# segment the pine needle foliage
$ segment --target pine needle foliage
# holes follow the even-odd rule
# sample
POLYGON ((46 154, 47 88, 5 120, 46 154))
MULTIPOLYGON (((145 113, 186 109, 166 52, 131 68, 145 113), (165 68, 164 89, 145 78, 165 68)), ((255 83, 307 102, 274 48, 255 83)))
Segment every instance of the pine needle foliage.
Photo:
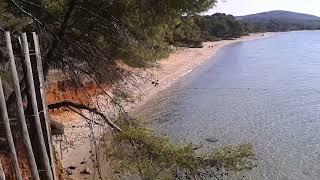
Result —
POLYGON ((216 149, 209 153, 204 153, 199 151, 199 146, 192 144, 174 144, 166 137, 156 136, 154 132, 148 128, 142 127, 126 126, 122 128, 124 131, 116 136, 112 144, 113 146, 113 151, 108 153, 113 160, 114 169, 117 175, 120 179, 124 176, 138 176, 143 179, 149 180, 154 179, 219 179, 231 172, 236 172, 253 169, 255 165, 251 159, 254 155, 254 151, 252 146, 248 144, 237 146, 229 146, 216 149))

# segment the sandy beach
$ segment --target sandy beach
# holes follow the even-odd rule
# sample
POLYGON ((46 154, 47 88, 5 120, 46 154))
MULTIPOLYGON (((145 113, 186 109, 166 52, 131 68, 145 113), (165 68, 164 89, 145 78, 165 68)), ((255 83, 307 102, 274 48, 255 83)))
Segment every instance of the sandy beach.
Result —
MULTIPOLYGON (((124 103, 125 109, 130 113, 132 113, 146 102, 152 99, 156 93, 159 93, 172 85, 183 76, 189 73, 200 65, 212 58, 221 48, 234 43, 269 37, 273 33, 261 33, 259 34, 253 34, 232 40, 225 40, 213 42, 207 42, 203 43, 204 47, 202 48, 179 48, 167 58, 159 61, 157 66, 145 69, 132 68, 122 65, 128 70, 136 73, 144 74, 145 76, 152 75, 152 78, 158 80, 159 85, 155 86, 149 82, 145 81, 138 82, 139 86, 139 96, 144 97, 133 103, 124 103)), ((103 137, 103 133, 107 131, 108 127, 104 126, 95 125, 92 132, 88 127, 85 120, 78 116, 72 115, 68 112, 64 115, 59 115, 60 118, 64 117, 74 119, 65 124, 65 142, 62 142, 56 137, 56 147, 61 148, 61 143, 65 144, 64 152, 61 156, 64 169, 72 166, 76 168, 69 173, 71 179, 98 179, 98 172, 95 168, 96 164, 92 162, 92 156, 90 152, 96 152, 98 151, 92 148, 92 141, 89 140, 94 136, 101 138, 103 137), (80 174, 85 169, 90 169, 91 174, 80 174)), ((110 177, 112 174, 108 160, 106 158, 101 151, 105 151, 105 148, 100 148, 97 154, 102 154, 100 160, 100 166, 102 163, 103 172, 102 176, 106 178, 110 177)))
POLYGON ((228 45, 235 43, 265 38, 270 36, 274 33, 257 33, 253 34, 232 40, 224 40, 212 42, 203 42, 203 48, 186 48, 178 49, 167 58, 159 61, 159 65, 157 67, 151 68, 145 70, 156 77, 159 82, 159 85, 155 87, 155 86, 148 84, 144 84, 141 88, 143 99, 139 103, 133 104, 128 104, 125 108, 129 111, 136 108, 152 98, 155 94, 169 87, 182 77, 187 74, 191 72, 200 65, 207 61, 214 56, 222 48, 228 45))

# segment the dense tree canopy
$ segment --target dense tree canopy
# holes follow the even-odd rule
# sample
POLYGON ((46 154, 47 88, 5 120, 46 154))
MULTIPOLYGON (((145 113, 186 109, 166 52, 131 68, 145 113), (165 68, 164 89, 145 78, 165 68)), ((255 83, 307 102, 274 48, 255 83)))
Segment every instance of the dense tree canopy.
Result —
POLYGON ((49 64, 54 64, 67 65, 72 61, 78 61, 85 62, 91 66, 95 63, 89 63, 95 61, 104 63, 116 58, 123 58, 133 65, 142 65, 148 62, 165 56, 168 52, 169 39, 175 34, 181 33, 173 30, 187 28, 179 26, 185 17, 192 17, 214 6, 215 0, 110 0, 9 0, 5 2, 1 2, 0 20, 2 29, 7 29, 13 32, 28 31, 36 31, 40 33, 43 47, 46 51, 45 58, 49 64))
POLYGON ((199 27, 196 23, 195 20, 199 19, 197 18, 199 17, 183 17, 185 18, 181 18, 180 22, 174 27, 173 32, 168 38, 169 38, 169 42, 171 45, 187 47, 202 47, 201 31, 199 27))
POLYGON ((282 20, 272 19, 274 20, 270 20, 250 21, 244 21, 242 22, 247 29, 251 32, 282 32, 286 31, 305 30, 316 30, 320 29, 320 21, 309 21, 289 20, 282 20))
POLYGON ((234 16, 230 15, 227 15, 223 13, 217 13, 210 16, 204 16, 200 18, 199 23, 198 23, 201 29, 202 33, 202 38, 205 40, 214 40, 218 38, 233 38, 238 37, 244 34, 244 30, 242 25, 236 20, 234 16))

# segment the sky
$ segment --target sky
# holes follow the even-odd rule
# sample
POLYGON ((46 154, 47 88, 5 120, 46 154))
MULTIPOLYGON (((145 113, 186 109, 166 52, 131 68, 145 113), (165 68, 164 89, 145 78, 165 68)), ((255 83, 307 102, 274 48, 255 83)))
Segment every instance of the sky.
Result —
POLYGON ((218 2, 214 8, 205 13, 206 14, 212 14, 216 12, 220 12, 230 14, 237 16, 257 13, 266 11, 277 10, 284 10, 302 13, 310 14, 318 16, 320 16, 320 0, 218 0, 218 2))

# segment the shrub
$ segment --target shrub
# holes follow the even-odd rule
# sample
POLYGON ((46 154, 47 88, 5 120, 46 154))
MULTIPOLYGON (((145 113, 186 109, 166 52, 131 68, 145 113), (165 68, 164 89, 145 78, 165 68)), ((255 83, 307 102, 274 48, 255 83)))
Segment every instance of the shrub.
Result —
POLYGON ((252 146, 248 144, 237 146, 230 146, 217 149, 208 154, 202 152, 198 152, 199 146, 192 144, 174 144, 170 142, 168 138, 164 137, 156 136, 152 130, 142 127, 125 126, 121 128, 125 131, 116 136, 113 142, 113 151, 109 155, 113 160, 114 170, 119 173, 120 178, 126 175, 135 175, 139 176, 143 179, 203 179, 214 178, 218 179, 226 175, 231 171, 236 172, 246 170, 250 170, 256 166, 254 164, 250 159, 254 154, 252 146))
POLYGON ((142 48, 137 45, 128 45, 127 47, 118 49, 119 57, 123 59, 127 64, 133 67, 145 67, 151 64, 156 62, 158 60, 167 57, 169 54, 169 50, 168 46, 160 46, 156 47, 142 48))

